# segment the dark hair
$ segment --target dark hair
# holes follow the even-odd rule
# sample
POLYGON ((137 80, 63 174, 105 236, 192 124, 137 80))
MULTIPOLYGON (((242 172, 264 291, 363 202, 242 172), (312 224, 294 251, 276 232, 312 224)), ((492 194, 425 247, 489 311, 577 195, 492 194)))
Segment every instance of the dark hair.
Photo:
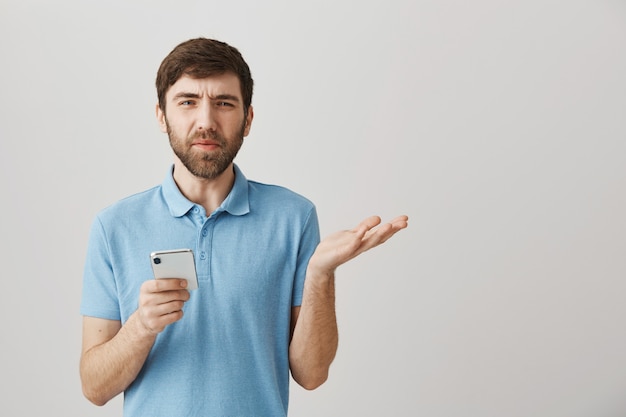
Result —
POLYGON ((185 75, 195 78, 204 78, 210 76, 231 72, 239 77, 245 113, 246 115, 252 99, 253 83, 249 67, 237 49, 221 41, 204 38, 196 38, 184 42, 175 47, 165 58, 162 62, 157 73, 156 85, 159 107, 165 112, 166 94, 169 89, 181 76, 185 75))

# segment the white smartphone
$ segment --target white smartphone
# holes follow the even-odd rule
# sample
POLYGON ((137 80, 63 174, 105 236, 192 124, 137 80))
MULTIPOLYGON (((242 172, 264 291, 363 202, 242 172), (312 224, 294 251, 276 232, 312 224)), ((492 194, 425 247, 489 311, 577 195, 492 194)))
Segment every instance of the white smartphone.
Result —
POLYGON ((195 265, 194 255, 192 249, 174 249, 176 250, 155 251, 150 254, 151 263, 155 279, 168 278, 179 278, 186 279, 188 283, 187 290, 193 290, 198 288, 198 282, 195 265))

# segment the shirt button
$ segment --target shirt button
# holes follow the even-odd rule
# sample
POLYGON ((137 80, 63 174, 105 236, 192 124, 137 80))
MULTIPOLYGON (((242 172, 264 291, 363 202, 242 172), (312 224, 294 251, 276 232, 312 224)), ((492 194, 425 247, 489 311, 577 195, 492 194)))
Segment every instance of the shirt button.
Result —
POLYGON ((194 207, 193 210, 194 213, 198 213, 199 212, 199 208, 198 207, 194 207))
POLYGON ((202 232, 202 236, 206 237, 208 233, 208 232, 205 228, 202 232))
POLYGON ((203 250, 203 252, 201 252, 200 257, 201 260, 205 260, 206 258, 206 254, 203 250))

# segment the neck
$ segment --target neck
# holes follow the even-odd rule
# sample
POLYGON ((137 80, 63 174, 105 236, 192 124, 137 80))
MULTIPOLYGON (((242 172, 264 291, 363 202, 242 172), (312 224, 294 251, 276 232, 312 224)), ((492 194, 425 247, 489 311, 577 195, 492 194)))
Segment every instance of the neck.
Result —
POLYGON ((215 211, 223 202, 233 187, 235 177, 234 172, 234 168, 232 163, 224 172, 214 179, 210 179, 200 178, 194 175, 175 157, 173 177, 179 189, 184 196, 191 201, 204 207, 208 216, 215 211))

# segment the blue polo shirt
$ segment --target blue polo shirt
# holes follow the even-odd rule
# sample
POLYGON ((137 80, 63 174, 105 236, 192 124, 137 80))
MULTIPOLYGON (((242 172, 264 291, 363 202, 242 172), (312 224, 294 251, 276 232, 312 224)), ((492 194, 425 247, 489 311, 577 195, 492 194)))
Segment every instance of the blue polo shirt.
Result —
POLYGON ((136 310, 141 283, 152 277, 149 253, 158 250, 189 248, 194 250, 200 288, 191 292, 191 297, 184 307, 184 317, 160 333, 138 377, 125 392, 124 413, 125 417, 192 416, 286 416, 288 406, 290 319, 291 307, 301 305, 306 266, 319 241, 319 228, 315 207, 310 201, 286 188, 248 181, 236 165, 233 189, 218 209, 207 217, 204 208, 186 199, 175 185, 171 169, 162 185, 124 199, 100 212, 92 224, 84 273, 81 315, 124 321, 136 310))

